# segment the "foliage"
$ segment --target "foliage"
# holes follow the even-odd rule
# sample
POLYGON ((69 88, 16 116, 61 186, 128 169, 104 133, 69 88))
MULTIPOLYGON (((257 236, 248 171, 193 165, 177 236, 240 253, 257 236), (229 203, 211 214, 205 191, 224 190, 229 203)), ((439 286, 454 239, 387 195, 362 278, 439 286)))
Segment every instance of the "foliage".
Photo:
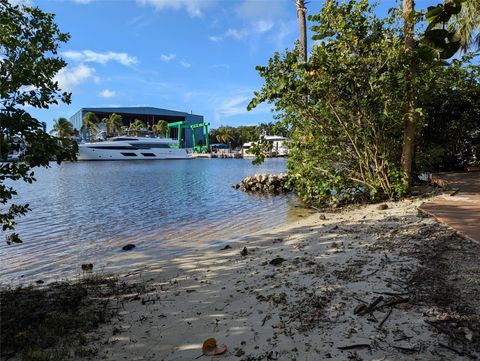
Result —
MULTIPOLYGON (((29 183, 35 182, 33 168, 39 166, 48 167, 52 158, 58 162, 76 159, 77 144, 69 139, 53 137, 43 131, 41 123, 29 115, 24 106, 32 106, 38 108, 47 108, 51 105, 61 102, 70 103, 70 94, 60 92, 59 84, 53 78, 66 64, 57 54, 59 44, 68 41, 69 35, 61 32, 55 23, 53 14, 45 13, 37 8, 14 6, 6 0, 0 0, 0 160, 4 162, 0 164, 0 203, 2 207, 0 222, 3 231, 13 231, 16 225, 15 218, 28 212, 29 205, 8 204, 17 193, 12 185, 12 181, 22 180, 29 183), (20 148, 24 151, 23 157, 18 161, 6 163, 9 153, 20 148)), ((21 242, 17 233, 7 234, 7 243, 21 242)))
POLYGON ((157 123, 152 126, 152 130, 155 135, 158 136, 166 137, 166 135, 168 131, 168 122, 164 120, 159 120, 157 123))
POLYGON ((230 144, 233 139, 234 139, 234 135, 233 128, 231 127, 219 127, 217 131, 216 138, 219 142, 227 144, 230 144))
POLYGON ((146 126, 145 125, 141 120, 137 119, 136 119, 130 124, 129 131, 130 133, 135 135, 140 136, 143 131, 146 130, 146 126))
POLYGON ((477 0, 449 0, 430 7, 424 16, 428 24, 425 32, 419 43, 419 53, 422 58, 428 60, 433 58, 441 62, 442 60, 452 58, 461 48, 464 52, 471 48, 480 46, 480 35, 478 32, 480 29, 480 2, 477 0))
POLYGON ((86 132, 87 135, 89 140, 93 140, 97 135, 99 130, 99 123, 100 121, 96 115, 92 112, 87 112, 84 116, 82 120, 82 132, 86 132))
POLYGON ((399 162, 401 149, 405 84, 406 58, 401 31, 395 18, 383 20, 377 18, 367 0, 357 2, 352 0, 341 4, 336 1, 326 3, 318 15, 309 17, 316 24, 311 28, 314 33, 313 39, 320 42, 314 47, 308 64, 298 64, 298 50, 288 51, 282 56, 276 53, 267 66, 256 68, 266 82, 261 91, 257 92, 249 105, 250 109, 262 102, 272 102, 286 125, 292 128, 291 142, 287 167, 291 184, 298 195, 310 204, 331 205, 358 200, 373 200, 401 195, 406 191, 402 184, 399 162))
POLYGON ((458 34, 460 38, 461 46, 462 50, 465 51, 476 48, 477 50, 480 49, 480 2, 477 0, 464 0, 462 3, 462 10, 456 18, 456 24, 458 28, 458 34))
POLYGON ((417 147, 417 172, 428 170, 442 171, 453 170, 463 170, 465 165, 480 161, 480 66, 471 63, 473 55, 469 54, 460 59, 453 60, 449 67, 436 67, 425 80, 425 89, 418 101, 425 115, 425 125, 420 134, 421 141, 417 147))
POLYGON ((132 130, 145 130, 145 125, 141 120, 137 119, 136 118, 132 124, 131 122, 129 129, 132 130))
POLYGON ((222 142, 218 137, 221 131, 222 133, 226 129, 230 129, 226 132, 228 132, 232 135, 232 139, 230 140, 231 146, 235 148, 240 147, 247 142, 258 141, 262 134, 272 135, 289 136, 289 129, 285 125, 280 122, 275 123, 271 122, 269 123, 262 123, 258 125, 252 126, 240 126, 236 127, 226 126, 221 126, 216 129, 211 129, 209 133, 210 139, 215 139, 219 142, 222 142))
POLYGON ((118 114, 114 113, 111 113, 109 117, 104 119, 106 132, 107 136, 114 136, 119 135, 121 134, 123 125, 122 120, 122 116, 118 114))
POLYGON ((114 298, 120 299, 132 293, 145 292, 144 286, 140 284, 129 284, 121 283, 117 279, 105 276, 89 276, 75 282, 57 282, 44 287, 33 287, 10 289, 2 289, 0 293, 2 329, 0 336, 0 354, 3 359, 12 358, 32 361, 45 360, 69 360, 73 358, 72 351, 78 356, 86 356, 95 357, 98 350, 88 342, 93 340, 89 335, 111 319, 119 311, 110 300, 114 298))
POLYGON ((58 136, 62 138, 68 137, 73 135, 74 131, 72 123, 65 118, 61 117, 59 119, 54 122, 54 124, 53 128, 57 133, 58 136))

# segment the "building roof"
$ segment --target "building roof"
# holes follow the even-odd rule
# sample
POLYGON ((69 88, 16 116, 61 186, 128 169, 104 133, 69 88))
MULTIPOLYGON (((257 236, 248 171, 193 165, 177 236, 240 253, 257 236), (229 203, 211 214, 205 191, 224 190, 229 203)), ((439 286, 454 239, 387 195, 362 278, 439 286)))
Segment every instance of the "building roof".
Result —
POLYGON ((81 111, 92 112, 118 113, 131 114, 161 115, 181 116, 194 115, 198 116, 199 115, 182 112, 160 108, 152 107, 94 107, 90 108, 81 108, 81 111))

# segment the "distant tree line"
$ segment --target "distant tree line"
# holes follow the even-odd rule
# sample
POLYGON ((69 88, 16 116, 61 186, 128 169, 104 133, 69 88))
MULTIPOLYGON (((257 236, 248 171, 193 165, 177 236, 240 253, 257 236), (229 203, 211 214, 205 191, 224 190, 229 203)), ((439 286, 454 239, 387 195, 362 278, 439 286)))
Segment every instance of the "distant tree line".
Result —
POLYGON ((209 134, 211 144, 216 141, 217 142, 229 145, 233 148, 241 147, 244 143, 258 141, 262 134, 283 136, 287 137, 291 134, 289 128, 280 122, 271 122, 269 123, 261 123, 258 125, 232 127, 234 126, 221 126, 214 129, 210 129, 209 134))

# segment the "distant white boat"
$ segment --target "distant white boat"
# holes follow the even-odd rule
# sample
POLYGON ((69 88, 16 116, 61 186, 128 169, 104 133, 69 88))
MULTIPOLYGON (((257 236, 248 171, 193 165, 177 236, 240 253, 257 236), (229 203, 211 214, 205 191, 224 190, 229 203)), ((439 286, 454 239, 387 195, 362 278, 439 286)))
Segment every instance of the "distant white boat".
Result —
POLYGON ((103 142, 84 143, 79 145, 79 149, 78 160, 138 160, 173 159, 185 159, 190 158, 185 148, 178 148, 178 140, 169 138, 157 138, 141 137, 119 136, 103 142))
MULTIPOLYGON (((276 156, 283 157, 288 155, 288 149, 287 144, 289 140, 287 137, 280 136, 276 136, 264 135, 264 139, 272 143, 271 156, 276 156)), ((242 152, 244 157, 255 157, 255 155, 247 152, 256 142, 248 142, 243 144, 242 148, 243 148, 242 152)))

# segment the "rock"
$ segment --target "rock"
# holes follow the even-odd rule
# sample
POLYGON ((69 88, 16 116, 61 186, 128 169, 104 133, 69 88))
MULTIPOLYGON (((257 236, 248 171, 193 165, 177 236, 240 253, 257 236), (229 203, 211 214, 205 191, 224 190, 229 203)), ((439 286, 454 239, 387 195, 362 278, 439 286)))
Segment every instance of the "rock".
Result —
POLYGON ((287 296, 283 291, 282 293, 273 295, 271 298, 272 301, 277 304, 283 304, 287 303, 287 296))
POLYGON ((241 252, 241 254, 240 252, 241 256, 247 256, 249 254, 248 251, 247 247, 244 247, 241 252))
MULTIPOLYGON (((286 184, 287 178, 286 174, 255 174, 254 176, 246 177, 240 182, 239 187, 242 191, 264 193, 270 194, 273 193, 284 193, 289 191, 285 184, 286 184)), ((235 185, 231 186, 234 187, 235 185)))
POLYGON ((277 258, 272 259, 269 263, 272 265, 276 266, 281 264, 285 261, 286 261, 285 259, 281 257, 277 257, 277 258))
POLYGON ((137 246, 133 244, 128 244, 124 246, 123 245, 122 250, 126 251, 129 251, 135 248, 137 246))
POLYGON ((323 214, 322 213, 319 217, 320 220, 326 220, 326 216, 323 214))
POLYGON ((380 204, 378 207, 377 205, 377 209, 380 210, 385 210, 389 208, 387 204, 380 204))
POLYGON ((38 284, 42 284, 46 283, 42 280, 41 280, 34 281, 38 284))
POLYGON ((87 263, 85 264, 81 264, 81 269, 85 272, 91 271, 90 272, 93 270, 93 264, 91 263, 87 263))
POLYGON ((219 250, 227 250, 233 248, 229 245, 227 245, 222 248, 219 250))
POLYGON ((237 184, 234 184, 233 183, 232 188, 237 189, 241 188, 240 187, 240 184, 236 183, 237 184))

